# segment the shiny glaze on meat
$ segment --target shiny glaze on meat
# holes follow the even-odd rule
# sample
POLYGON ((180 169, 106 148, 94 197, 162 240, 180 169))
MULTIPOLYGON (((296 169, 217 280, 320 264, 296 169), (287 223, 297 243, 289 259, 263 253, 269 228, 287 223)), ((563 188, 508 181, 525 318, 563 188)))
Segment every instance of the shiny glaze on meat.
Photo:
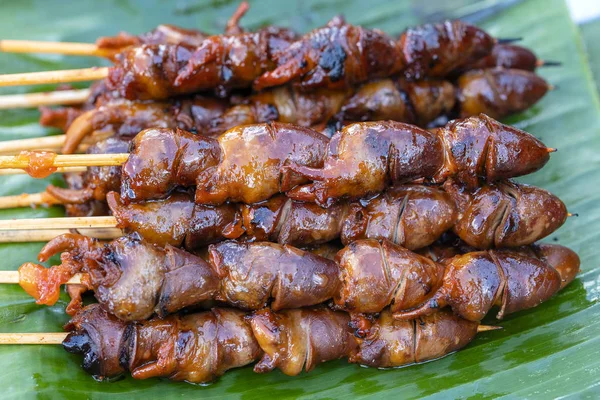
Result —
POLYGON ((445 232, 451 229, 470 246, 480 249, 529 245, 551 234, 565 222, 568 214, 565 205, 554 195, 540 188, 508 181, 486 185, 471 191, 450 181, 444 185, 445 191, 432 187, 417 185, 402 185, 390 188, 378 196, 353 202, 343 201, 328 208, 292 200, 282 195, 251 205, 230 203, 217 206, 195 204, 189 193, 176 193, 166 199, 126 205, 121 200, 117 193, 109 193, 107 198, 110 209, 117 220, 117 226, 129 233, 135 232, 151 242, 161 246, 167 244, 192 250, 228 239, 239 239, 253 241, 270 241, 301 247, 310 246, 339 239, 345 244, 362 238, 386 239, 412 250, 422 248, 434 242, 445 232))
POLYGON ((458 84, 460 91, 458 95, 461 117, 466 117, 483 113, 493 118, 497 119, 505 117, 527 109, 541 99, 549 89, 547 82, 542 78, 530 72, 516 69, 505 70, 501 69, 471 70, 459 77, 458 84))
POLYGON ((198 175, 196 182, 196 202, 202 204, 221 204, 227 201, 242 202, 249 204, 265 200, 280 192, 282 185, 296 185, 307 181, 293 173, 282 175, 281 168, 285 165, 291 163, 317 168, 322 166, 328 141, 326 137, 309 129, 281 123, 248 125, 231 129, 219 137, 218 141, 221 151, 221 158, 218 165, 206 169, 198 175))
POLYGON ((410 79, 421 79, 426 76, 440 78, 488 54, 495 41, 482 30, 458 21, 448 21, 441 24, 425 25, 407 30, 397 42, 382 32, 351 25, 339 18, 334 18, 330 23, 299 38, 289 30, 271 27, 254 32, 238 32, 234 34, 210 36, 194 49, 184 45, 146 44, 132 48, 118 55, 115 67, 111 69, 107 80, 109 89, 118 91, 122 97, 130 99, 159 99, 217 88, 224 89, 253 86, 257 90, 289 83, 297 83, 304 89, 326 88, 331 89, 347 88, 372 79, 388 77, 401 72, 410 79))
POLYGON ((293 42, 296 34, 283 28, 270 27, 254 32, 244 32, 232 35, 217 35, 208 37, 193 49, 184 45, 154 44, 138 46, 117 55, 115 67, 111 68, 107 81, 108 88, 119 92, 122 97, 129 99, 163 99, 177 95, 186 94, 217 88, 226 88, 247 87, 266 70, 274 68, 273 59, 276 53, 293 42))
POLYGON ((536 306, 545 301, 574 279, 579 270, 580 260, 576 253, 565 247, 551 244, 539 244, 522 249, 510 250, 492 250, 477 252, 471 252, 448 259, 444 262, 445 271, 442 285, 425 301, 413 310, 396 312, 395 317, 403 319, 409 319, 429 314, 440 308, 448 306, 460 317, 474 321, 481 320, 495 304, 501 307, 496 317, 500 319, 508 314, 536 306))
POLYGON ((208 168, 217 165, 221 157, 221 151, 217 140, 181 130, 157 129, 148 129, 138 134, 131 143, 129 160, 122 166, 122 173, 121 196, 125 201, 133 201, 163 197, 179 186, 194 186, 199 175, 208 168))
POLYGON ((349 325, 350 319, 347 314, 318 307, 277 312, 267 309, 249 315, 234 309, 218 308, 199 313, 173 316, 135 323, 127 323, 117 320, 96 304, 85 308, 70 321, 65 328, 70 332, 62 346, 69 352, 84 355, 82 368, 99 380, 115 377, 129 370, 135 379, 161 377, 194 383, 209 383, 229 370, 259 361, 254 368, 255 372, 263 373, 278 368, 286 375, 298 375, 303 370, 310 371, 320 363, 345 357, 350 362, 375 367, 397 367, 439 358, 464 347, 475 337, 478 324, 461 319, 448 312, 442 312, 413 321, 396 321, 386 312, 368 322, 369 328, 359 335, 349 325))
POLYGON ((193 199, 186 193, 177 193, 165 200, 125 205, 116 193, 110 193, 107 198, 112 213, 117 218, 118 227, 128 232, 136 232, 151 242, 160 245, 184 246, 190 250, 228 239, 242 239, 254 241, 270 241, 301 247, 316 245, 338 239, 346 244, 354 240, 366 238, 389 239, 410 249, 422 248, 434 242, 444 232, 452 227, 457 217, 456 207, 448 194, 437 188, 414 185, 406 185, 390 189, 375 199, 341 203, 326 209, 314 204, 294 201, 282 195, 278 195, 264 202, 251 205, 239 204, 226 204, 218 206, 209 206, 193 203, 193 199))
POLYGON ((485 32, 478 28, 456 20, 433 24, 427 24, 408 29, 401 36, 399 42, 405 66, 404 74, 409 78, 417 80, 427 77, 442 77, 489 54, 495 44, 495 40, 485 32))
POLYGON ((312 168, 291 163, 284 167, 285 172, 292 171, 312 180, 311 184, 293 188, 289 184, 282 187, 291 198, 304 201, 313 201, 328 207, 340 198, 359 198, 383 191, 386 187, 421 179, 436 182, 441 182, 451 177, 472 188, 477 187, 481 181, 491 182, 531 173, 541 168, 549 160, 549 149, 533 136, 515 128, 500 123, 482 114, 476 117, 452 121, 435 132, 426 131, 411 125, 392 121, 356 123, 349 125, 332 137, 323 168, 312 168))
MULTIPOLYGON (((147 318, 155 312, 162 316, 190 306, 204 306, 210 301, 217 300, 245 309, 258 309, 270 303, 274 309, 293 308, 318 304, 333 298, 336 308, 356 313, 377 313, 390 306, 392 311, 401 315, 416 307, 415 316, 430 312, 433 308, 449 304, 464 318, 474 319, 474 306, 482 317, 497 300, 506 302, 500 315, 535 306, 554 294, 574 277, 579 267, 578 258, 572 251, 560 246, 539 246, 530 250, 493 250, 463 254, 443 263, 439 263, 385 240, 381 242, 373 239, 358 240, 339 251, 334 261, 290 246, 266 242, 245 243, 229 241, 209 246, 208 262, 186 251, 167 246, 163 249, 131 237, 123 237, 103 246, 98 241, 80 235, 64 234, 50 241, 41 251, 39 258, 42 262, 62 250, 62 264, 49 269, 28 262, 19 268, 21 286, 40 303, 54 304, 61 285, 76 273, 83 271, 88 289, 93 289, 99 302, 114 315, 125 320, 138 320, 147 318), (556 268, 548 262, 557 262, 556 268)), ((75 311, 81 299, 73 299, 70 310, 75 311)))
POLYGON ((532 51, 524 47, 512 44, 503 44, 497 43, 493 48, 491 53, 486 56, 481 58, 467 66, 468 69, 494 68, 496 67, 516 69, 528 71, 534 71, 542 63, 532 51))
POLYGON ((313 30, 285 49, 276 56, 277 65, 270 71, 264 71, 254 83, 254 90, 262 90, 268 87, 277 86, 296 80, 305 89, 323 87, 334 89, 345 88, 367 80, 385 77, 398 73, 403 67, 395 41, 384 33, 378 30, 372 30, 348 24, 340 18, 335 18, 324 27, 313 30))
MULTIPOLYGON (((266 242, 249 243, 223 242, 209 247, 209 262, 185 251, 167 245, 164 249, 132 237, 122 237, 105 246, 96 240, 81 235, 65 234, 50 241, 40 253, 40 259, 46 260, 52 255, 62 251, 63 264, 48 270, 36 264, 25 264, 20 271, 23 281, 23 288, 41 303, 54 304, 57 300, 60 286, 76 273, 83 272, 89 276, 90 289, 94 290, 97 300, 111 313, 123 320, 143 320, 155 313, 164 316, 190 306, 201 306, 209 301, 218 300, 243 309, 259 309, 269 304, 275 309, 307 306, 321 303, 333 297, 339 285, 337 265, 331 260, 293 247, 266 242)), ((74 299, 70 309, 76 312, 80 299, 74 299)))
POLYGON ((280 171, 282 166, 291 162, 314 167, 321 167, 328 139, 322 135, 309 129, 287 124, 274 123, 241 126, 234 128, 214 139, 179 130, 152 129, 141 132, 132 142, 130 157, 123 167, 121 197, 126 202, 160 198, 164 197, 177 187, 196 186, 196 203, 220 205, 227 201, 251 203, 265 200, 279 192, 282 184, 295 185, 306 181, 293 173, 282 175, 280 171))
POLYGON ((165 377, 178 381, 185 381, 193 383, 207 383, 214 380, 228 370, 246 365, 256 360, 262 353, 255 340, 245 314, 241 311, 232 309, 215 308, 210 311, 186 315, 174 315, 162 320, 157 318, 137 323, 125 323, 114 318, 97 305, 90 305, 77 314, 65 328, 71 332, 62 344, 68 352, 84 354, 83 368, 98 379, 111 378, 129 370, 135 379, 145 379, 153 377, 165 377))
POLYGON ((484 186, 473 191, 464 190, 461 186, 448 182, 444 187, 453 197, 458 204, 459 215, 453 227, 454 232, 464 241, 471 246, 482 249, 494 247, 513 247, 531 244, 549 235, 565 223, 568 215, 566 207, 561 200, 546 190, 528 185, 507 181, 484 186))

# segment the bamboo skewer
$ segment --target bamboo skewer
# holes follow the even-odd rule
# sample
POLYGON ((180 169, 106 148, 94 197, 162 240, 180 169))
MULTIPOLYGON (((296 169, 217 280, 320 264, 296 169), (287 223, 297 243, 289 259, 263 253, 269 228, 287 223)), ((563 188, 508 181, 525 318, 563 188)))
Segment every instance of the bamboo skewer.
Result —
MULTIPOLYGON (((66 135, 59 135, 25 139, 21 139, 5 141, 0 142, 0 155, 15 155, 22 151, 60 151, 66 139, 66 135)), ((98 141, 103 139, 103 135, 96 135, 92 136, 87 136, 77 150, 84 152, 91 144, 94 144, 98 141)))
POLYGON ((73 90, 60 90, 48 92, 7 95, 0 96, 0 109, 29 108, 35 108, 40 106, 61 105, 75 105, 84 103, 89 97, 90 93, 90 89, 75 89, 73 90))
POLYGON ((51 345, 62 344, 69 333, 64 332, 56 332, 52 333, 0 333, 0 344, 9 345, 33 345, 31 344, 51 345))
MULTIPOLYGON (((129 154, 125 153, 115 154, 100 154, 62 155, 50 153, 46 153, 48 159, 43 161, 44 167, 52 168, 73 167, 111 166, 119 166, 125 162, 128 158, 129 154)), ((13 156, 0 156, 0 169, 26 169, 31 167, 32 161, 30 154, 26 153, 13 156)))
MULTIPOLYGON (((84 172, 88 169, 82 166, 80 167, 59 167, 52 173, 67 173, 84 172)), ((16 175, 27 174, 26 170, 20 169, 11 168, 1 169, 0 167, 0 176, 11 175, 16 175)))
POLYGON ((33 205, 46 205, 48 206, 62 204, 62 202, 47 192, 42 192, 38 193, 31 193, 33 194, 26 193, 18 195, 8 196, 4 196, 0 197, 0 209, 5 209, 21 207, 29 207, 33 205))
MULTIPOLYGON (((64 332, 55 332, 51 333, 0 333, 0 345, 5 345, 24 344, 28 345, 35 344, 41 345, 60 344, 66 339, 68 333, 64 332)), ((480 325, 476 328, 478 333, 502 329, 500 326, 480 325)))
POLYGON ((109 67, 94 67, 69 70, 49 71, 26 73, 21 73, 0 75, 0 86, 7 86, 30 85, 40 84, 63 83, 98 80, 106 78, 109 72, 109 67))
MULTIPOLYGON (((19 284, 19 271, 0 271, 0 284, 19 284)), ((76 274, 65 284, 81 284, 81 274, 76 274)))
POLYGON ((91 217, 69 217, 47 218, 17 219, 12 219, 0 220, 0 231, 16 231, 32 229, 42 230, 51 229, 68 229, 91 228, 115 228, 117 224, 117 219, 113 216, 93 216, 91 217))
MULTIPOLYGON (((55 151, 60 151, 66 140, 67 135, 63 134, 64 135, 59 135, 35 138, 0 141, 0 155, 16 155, 22 151, 44 151, 48 150, 55 151)), ((114 135, 114 132, 110 131, 95 131, 90 135, 86 136, 78 148, 78 150, 84 152, 91 145, 95 144, 99 141, 106 139, 114 135)))
MULTIPOLYGON (((24 345, 31 345, 35 344, 42 345, 59 345, 65 340, 68 335, 66 332, 54 332, 52 333, 0 333, 0 345, 15 345, 19 344, 24 345)), ((479 325, 477 328, 477 333, 503 329, 499 326, 479 325)))
POLYGON ((108 57, 114 54, 114 50, 110 49, 101 49, 95 44, 90 43, 68 42, 36 41, 30 40, 0 40, 0 51, 10 53, 43 53, 52 54, 75 55, 87 56, 108 57))
MULTIPOLYGON (((34 229, 32 230, 8 231, 0 231, 0 243, 15 243, 38 242, 47 242, 60 235, 70 233, 70 230, 66 229, 44 229, 42 230, 34 229)), ((111 240, 122 236, 124 234, 120 229, 114 228, 102 228, 98 229, 94 228, 86 228, 78 229, 78 233, 101 240, 111 240)))

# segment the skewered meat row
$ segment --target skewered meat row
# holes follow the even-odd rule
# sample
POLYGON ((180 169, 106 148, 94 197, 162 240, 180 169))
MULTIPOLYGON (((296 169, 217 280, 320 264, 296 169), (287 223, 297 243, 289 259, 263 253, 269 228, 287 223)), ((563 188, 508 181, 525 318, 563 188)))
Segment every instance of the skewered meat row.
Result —
POLYGON ((450 117, 455 113, 467 117, 483 112, 494 118, 500 118, 529 108, 545 95, 548 85, 544 80, 529 71, 492 69, 471 71, 460 78, 456 87, 449 82, 440 80, 411 82, 400 79, 386 79, 365 84, 355 90, 337 91, 324 89, 308 93, 289 85, 269 90, 246 98, 232 99, 236 104, 232 105, 227 100, 197 96, 193 98, 159 102, 130 101, 119 99, 107 102, 77 118, 67 133, 63 153, 73 153, 84 138, 94 132, 112 132, 120 136, 131 137, 144 129, 155 128, 178 128, 211 136, 218 135, 238 125, 277 121, 309 127, 324 126, 328 123, 339 121, 345 122, 388 119, 425 126, 441 116, 450 117))
MULTIPOLYGON (((143 131, 133 139, 129 159, 122 165, 121 197, 126 203, 163 198, 178 187, 196 187, 196 203, 218 205, 227 201, 253 203, 265 200, 280 192, 289 190, 288 195, 296 199, 328 205, 343 197, 358 198, 383 191, 386 186, 400 184, 419 179, 440 182, 451 177, 471 187, 476 187, 481 180, 494 181, 530 173, 542 167, 549 158, 549 150, 538 140, 526 133, 482 116, 454 121, 436 132, 429 132, 410 125, 390 121, 357 123, 347 126, 333 137, 329 146, 327 138, 311 129, 278 123, 250 125, 233 128, 216 139, 195 135, 181 130, 153 129, 143 131), (318 180, 308 185, 293 188, 308 179, 318 180)), ((82 191, 64 190, 58 196, 68 202, 81 202, 82 191)))
POLYGON ((278 123, 242 126, 232 129, 216 139, 196 136, 184 131, 146 130, 137 135, 132 142, 130 157, 122 166, 121 198, 126 202, 163 198, 177 187, 196 186, 196 203, 217 205, 229 201, 250 204, 265 200, 280 192, 289 190, 288 195, 299 200, 315 201, 325 206, 343 197, 358 198, 383 191, 387 186, 400 184, 421 179, 440 183, 451 177, 471 187, 475 187, 482 181, 492 182, 530 173, 542 167, 549 160, 548 148, 531 135, 482 116, 453 121, 434 133, 406 124, 389 121, 357 123, 348 126, 333 136, 329 145, 325 137, 309 129, 278 123), (315 181, 311 184, 297 187, 308 179, 315 181))
MULTIPOLYGON (((499 316, 535 306, 553 295, 574 277, 579 267, 578 257, 570 250, 558 245, 539 245, 529 252, 516 250, 492 250, 468 253, 451 259, 442 265, 386 240, 381 243, 372 239, 354 241, 337 253, 336 262, 290 246, 266 242, 245 243, 230 241, 210 245, 208 262, 188 252, 169 246, 163 249, 134 237, 123 237, 104 245, 95 240, 81 235, 65 234, 50 241, 39 254, 40 262, 63 250, 62 264, 49 269, 28 262, 19 268, 20 285, 41 304, 54 304, 58 299, 60 286, 81 270, 89 277, 82 280, 88 289, 93 289, 98 300, 109 312, 123 320, 142 320, 156 313, 163 316, 191 306, 197 306, 212 300, 221 301, 238 308, 256 310, 268 304, 275 310, 316 305, 332 299, 337 308, 356 313, 378 313, 389 305, 394 313, 405 312, 430 300, 432 292, 446 293, 447 281, 468 264, 461 277, 472 296, 468 298, 454 297, 454 305, 461 310, 474 308, 482 297, 490 296, 477 315, 483 316, 496 301, 502 302, 503 307, 499 316), (468 286, 473 279, 479 283, 468 286)), ((74 298, 69 309, 72 313, 81 306, 81 299, 74 298)), ((474 319, 472 312, 464 317, 474 319)))
POLYGON ((448 312, 442 312, 413 321, 395 321, 387 310, 373 321, 368 321, 369 328, 360 336, 352 326, 349 315, 324 308, 295 309, 276 312, 266 309, 250 314, 233 309, 217 308, 204 312, 133 323, 126 323, 115 318, 96 305, 90 305, 76 315, 65 328, 71 332, 63 342, 64 348, 70 352, 83 355, 83 369, 98 379, 114 377, 129 371, 135 379, 161 377, 194 383, 207 383, 213 381, 230 369, 244 366, 259 361, 254 367, 254 372, 263 373, 279 368, 286 375, 298 375, 303 370, 312 371, 319 363, 346 357, 349 362, 378 368, 397 367, 439 358, 465 346, 474 338, 478 328, 477 323, 461 319, 448 312))
POLYGON ((241 204, 226 204, 218 206, 208 206, 194 203, 192 196, 187 193, 176 193, 164 200, 125 205, 115 192, 108 193, 107 199, 111 212, 117 219, 117 226, 127 232, 135 232, 151 242, 160 246, 167 244, 192 250, 227 239, 242 239, 254 241, 271 241, 300 247, 304 247, 340 239, 344 245, 359 239, 386 239, 412 250, 419 249, 431 244, 450 228, 468 244, 476 248, 512 247, 532 244, 555 231, 564 223, 567 217, 566 207, 557 197, 541 188, 510 182, 486 185, 473 191, 466 190, 459 185, 449 182, 445 186, 446 192, 437 188, 418 185, 403 185, 390 188, 375 198, 351 202, 343 201, 328 208, 292 200, 283 195, 278 195, 264 202, 251 205, 241 204))
POLYGON ((221 87, 227 89, 253 86, 257 90, 297 81, 305 89, 327 88, 332 89, 346 88, 373 79, 388 77, 401 72, 410 79, 421 79, 425 76, 439 78, 486 55, 491 51, 495 41, 482 30, 458 21, 426 25, 408 29, 397 42, 382 32, 351 25, 339 18, 335 18, 324 27, 317 29, 297 40, 291 32, 282 29, 268 28, 254 32, 245 32, 235 35, 211 36, 193 51, 189 47, 174 45, 143 45, 120 54, 107 79, 107 87, 111 90, 118 90, 121 96, 130 99, 162 99, 176 95, 187 94, 221 87))

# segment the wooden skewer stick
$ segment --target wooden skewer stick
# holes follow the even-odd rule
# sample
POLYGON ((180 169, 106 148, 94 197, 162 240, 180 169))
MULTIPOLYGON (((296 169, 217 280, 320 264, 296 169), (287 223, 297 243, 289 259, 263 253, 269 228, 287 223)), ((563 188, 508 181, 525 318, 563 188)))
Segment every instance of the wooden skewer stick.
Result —
MULTIPOLYGON (((20 280, 19 279, 19 271, 0 271, 0 284, 19 284, 20 280)), ((81 274, 75 274, 66 284, 81 284, 81 274)))
POLYGON ((113 216, 93 216, 89 217, 69 217, 47 218, 15 219, 10 219, 0 220, 0 231, 16 231, 34 229, 42 230, 49 229, 68 229, 91 228, 115 228, 118 220, 113 216))
MULTIPOLYGON (((51 240, 56 237, 71 232, 67 229, 45 229, 41 230, 35 229, 33 230, 7 231, 0 231, 0 243, 15 243, 38 242, 46 242, 51 240)), ((123 235, 123 233, 120 229, 114 228, 105 228, 95 229, 83 228, 78 230, 78 232, 84 235, 102 240, 111 240, 119 237, 123 235)))
POLYGON ((56 332, 52 333, 0 333, 0 344, 7 345, 29 345, 33 344, 44 345, 53 345, 62 344, 69 333, 64 332, 56 332))
POLYGON ((49 206, 53 205, 62 204, 62 202, 47 192, 43 192, 37 193, 28 194, 30 193, 25 193, 18 195, 8 196, 4 196, 0 197, 0 209, 5 209, 21 207, 29 207, 33 205, 45 205, 49 206))
MULTIPOLYGON (((0 141, 0 154, 5 155, 15 155, 22 151, 60 151, 66 139, 66 135, 54 135, 56 136, 51 136, 35 138, 0 141)), ((78 149, 83 152, 91 145, 102 139, 100 135, 95 136, 89 136, 84 139, 84 143, 81 144, 78 149)))
POLYGON ((54 54, 75 55, 90 56, 107 57, 114 54, 114 50, 101 49, 95 44, 89 43, 67 42, 36 41, 28 40, 0 40, 0 51, 10 53, 45 53, 54 54))
POLYGON ((48 92, 7 95, 0 96, 0 109, 29 108, 35 108, 40 106, 61 105, 75 105, 84 103, 89 97, 90 93, 90 89, 75 89, 73 90, 60 90, 48 92))
MULTIPOLYGON (((0 154, 5 155, 15 155, 22 151, 39 151, 52 150, 59 151, 64 144, 67 136, 63 134, 64 135, 59 135, 35 138, 10 140, 8 141, 0 141, 0 154)), ((110 131, 94 131, 92 134, 85 137, 77 150, 84 152, 89 146, 114 135, 114 132, 110 131)))
MULTIPOLYGON (((64 167, 80 167, 103 166, 119 166, 125 162, 128 158, 129 154, 125 153, 115 154, 93 154, 59 155, 46 153, 52 157, 44 161, 44 167, 52 168, 53 167, 59 168, 64 167)), ((14 156, 0 156, 0 169, 28 169, 31 165, 31 159, 30 154, 22 154, 14 156)))
MULTIPOLYGON (((23 344, 62 344, 62 343, 69 333, 54 332, 56 333, 0 333, 0 345, 23 344)), ((479 325, 476 332, 484 332, 498 329, 502 329, 502 327, 495 326, 479 325)))
MULTIPOLYGON (((85 167, 58 167, 54 173, 69 173, 80 172, 84 172, 88 169, 85 167)), ((20 169, 16 169, 12 168, 2 169, 0 167, 0 176, 9 175, 16 175, 27 174, 26 170, 20 169)))
POLYGON ((26 73, 21 73, 0 75, 0 86, 7 86, 30 85, 40 84, 63 83, 98 80, 106 78, 109 72, 109 67, 93 67, 88 68, 68 70, 50 71, 26 73))

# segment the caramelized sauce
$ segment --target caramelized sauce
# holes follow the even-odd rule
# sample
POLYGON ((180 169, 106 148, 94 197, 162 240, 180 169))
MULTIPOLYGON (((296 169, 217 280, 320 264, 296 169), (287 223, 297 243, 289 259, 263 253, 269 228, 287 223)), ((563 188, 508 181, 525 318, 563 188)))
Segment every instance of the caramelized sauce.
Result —
POLYGON ((17 162, 26 162, 30 165, 24 169, 32 178, 45 178, 58 170, 54 165, 54 161, 57 153, 41 151, 22 151, 16 157, 17 162))

